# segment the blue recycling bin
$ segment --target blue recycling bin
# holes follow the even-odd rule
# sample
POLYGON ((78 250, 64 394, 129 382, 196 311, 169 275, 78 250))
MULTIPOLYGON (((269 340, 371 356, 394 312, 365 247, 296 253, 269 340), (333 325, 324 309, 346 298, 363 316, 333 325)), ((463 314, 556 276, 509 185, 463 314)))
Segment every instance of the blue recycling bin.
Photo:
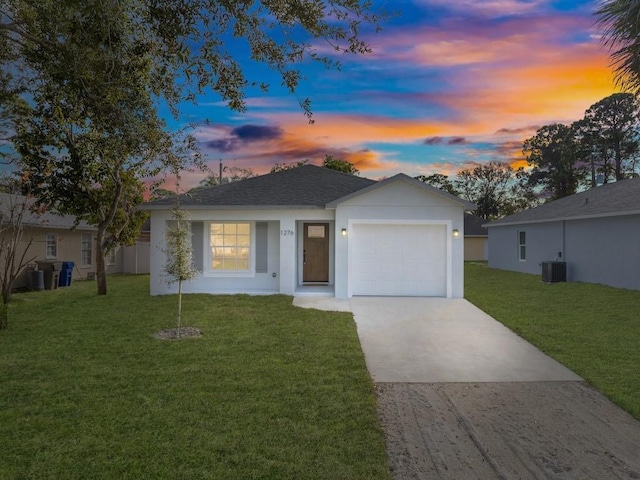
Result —
POLYGON ((58 286, 63 287, 70 286, 72 282, 72 278, 73 270, 75 264, 71 261, 66 261, 62 263, 59 277, 58 286))

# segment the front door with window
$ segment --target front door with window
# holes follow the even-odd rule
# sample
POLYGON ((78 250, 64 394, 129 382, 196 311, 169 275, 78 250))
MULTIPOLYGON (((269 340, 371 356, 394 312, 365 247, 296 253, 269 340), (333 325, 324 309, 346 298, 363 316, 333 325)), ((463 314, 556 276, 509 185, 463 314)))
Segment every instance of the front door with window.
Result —
POLYGON ((329 223, 304 223, 303 260, 303 282, 329 282, 329 223))

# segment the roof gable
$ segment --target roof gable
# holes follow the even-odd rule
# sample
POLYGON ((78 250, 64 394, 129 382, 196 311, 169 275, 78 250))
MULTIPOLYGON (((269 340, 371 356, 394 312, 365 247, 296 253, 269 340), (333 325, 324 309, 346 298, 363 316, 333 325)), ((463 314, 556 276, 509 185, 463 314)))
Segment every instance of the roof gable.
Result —
POLYGON ((502 226, 527 223, 534 223, 596 217, 640 214, 640 177, 637 177, 603 185, 529 209, 506 217, 486 225, 487 227, 502 226))
MULTIPOLYGON (((205 188, 192 193, 180 195, 180 205, 186 208, 199 209, 215 207, 224 208, 256 207, 260 208, 279 207, 289 207, 324 208, 327 203, 377 183, 372 180, 313 165, 307 165, 291 169, 250 178, 217 186, 205 188)), ((174 204, 174 198, 166 198, 144 204, 143 208, 151 210, 171 208, 174 204)))
POLYGON ((435 195, 448 203, 453 203, 465 208, 465 210, 475 210, 477 206, 467 201, 436 188, 428 184, 412 178, 402 173, 398 174, 375 183, 363 189, 356 191, 327 204, 327 208, 335 208, 339 205, 360 196, 386 187, 391 184, 396 184, 399 182, 410 185, 424 191, 435 195))

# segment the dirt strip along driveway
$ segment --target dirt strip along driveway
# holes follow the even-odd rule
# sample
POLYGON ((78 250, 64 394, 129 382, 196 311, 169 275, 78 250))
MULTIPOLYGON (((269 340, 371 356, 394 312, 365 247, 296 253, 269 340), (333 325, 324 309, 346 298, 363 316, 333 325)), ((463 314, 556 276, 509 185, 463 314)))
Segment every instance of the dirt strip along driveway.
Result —
POLYGON ((480 479, 640 479, 640 423, 584 382, 483 383, 376 383, 379 414, 384 428, 393 478, 397 480, 422 479, 449 479, 453 480, 480 479))

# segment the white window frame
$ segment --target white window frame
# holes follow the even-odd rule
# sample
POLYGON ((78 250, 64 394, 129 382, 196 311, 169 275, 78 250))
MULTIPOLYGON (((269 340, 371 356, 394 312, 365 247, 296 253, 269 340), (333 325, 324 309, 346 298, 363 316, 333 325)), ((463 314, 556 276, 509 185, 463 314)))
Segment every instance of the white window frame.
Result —
POLYGON ((58 255, 58 235, 54 233, 55 234, 47 233, 45 239, 45 259, 57 259, 58 255), (51 254, 49 253, 49 247, 53 247, 55 253, 51 254))
POLYGON ((81 252, 80 250, 81 267, 93 267, 93 234, 89 233, 82 233, 81 236, 81 252), (85 247, 87 237, 89 240, 88 244, 89 246, 88 253, 89 251, 89 263, 85 263, 85 257, 84 253, 88 250, 85 247))
POLYGON ((527 248, 526 241, 526 231, 522 230, 518 230, 518 238, 517 236, 518 242, 518 257, 519 261, 524 262, 526 261, 526 252, 527 248), (523 238, 524 236, 524 240, 523 242, 523 238), (524 251, 524 256, 523 254, 524 251))
POLYGON ((204 275, 208 277, 255 277, 255 256, 256 240, 255 221, 237 220, 226 220, 222 221, 215 221, 205 222, 206 228, 203 230, 206 237, 204 244, 205 250, 205 256, 204 275), (249 257, 248 262, 249 268, 246 270, 214 270, 212 267, 213 256, 211 242, 211 226, 220 224, 248 224, 250 229, 250 234, 249 257))

